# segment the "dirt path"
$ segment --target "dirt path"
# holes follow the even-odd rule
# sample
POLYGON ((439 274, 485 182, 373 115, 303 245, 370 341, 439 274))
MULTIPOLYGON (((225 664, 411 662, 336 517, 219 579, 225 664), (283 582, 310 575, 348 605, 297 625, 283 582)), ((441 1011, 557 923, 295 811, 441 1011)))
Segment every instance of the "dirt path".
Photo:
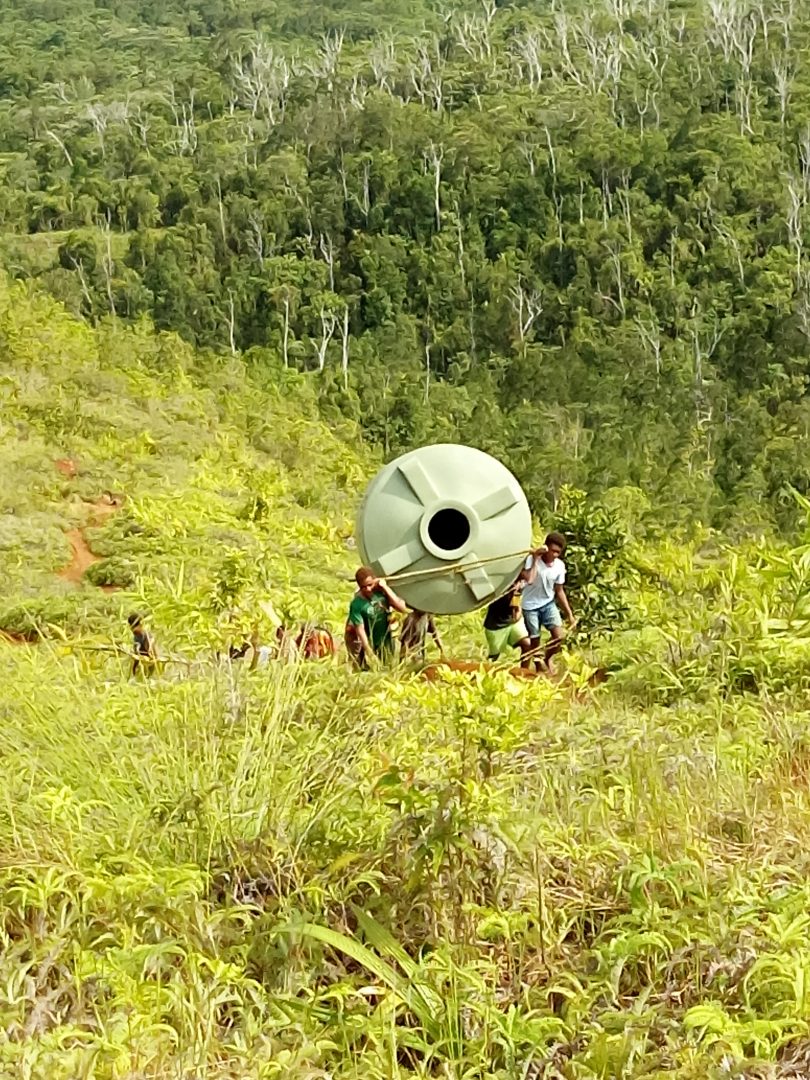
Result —
POLYGON ((64 580, 75 583, 79 583, 87 569, 95 563, 100 561, 100 557, 96 555, 90 550, 81 528, 74 528, 65 533, 72 550, 71 562, 58 572, 58 576, 64 580))
MULTIPOLYGON (((93 502, 85 503, 89 511, 89 519, 86 525, 68 530, 65 534, 71 547, 71 561, 58 572, 57 576, 74 584, 79 584, 90 567, 102 559, 89 548, 84 532, 87 525, 97 525, 120 508, 120 501, 101 498, 93 502)), ((100 586, 104 592, 116 591, 117 586, 100 586)))
POLYGON ((36 643, 39 638, 32 636, 27 636, 23 634, 8 630, 0 629, 0 643, 15 646, 28 646, 36 643))

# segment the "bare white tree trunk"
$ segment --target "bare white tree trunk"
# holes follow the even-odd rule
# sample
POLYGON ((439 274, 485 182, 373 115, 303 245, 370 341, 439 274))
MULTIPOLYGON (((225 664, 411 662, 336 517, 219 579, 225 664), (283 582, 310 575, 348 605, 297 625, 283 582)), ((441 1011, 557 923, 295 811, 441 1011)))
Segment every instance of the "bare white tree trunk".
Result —
POLYGON ((283 303, 284 305, 284 313, 283 336, 282 343, 283 363, 285 368, 289 367, 289 355, 288 351, 290 327, 290 300, 289 295, 285 295, 283 303))
POLYGON ((235 340, 235 305, 232 291, 228 289, 228 321, 229 341, 231 352, 234 356, 237 352, 235 340))
POLYGON ((604 246, 608 254, 608 260, 613 269, 617 290, 617 298, 604 293, 600 293, 601 298, 617 309, 624 319, 626 315, 626 306, 624 293, 623 270, 621 259, 621 253, 616 244, 604 242, 604 246))
POLYGON ((73 265, 78 277, 83 296, 88 307, 89 314, 93 312, 93 300, 89 288, 84 268, 83 262, 70 255, 70 261, 73 265))
POLYGON ((104 106, 99 104, 91 103, 87 108, 87 114, 95 131, 99 144, 103 161, 106 160, 106 150, 105 137, 108 121, 106 110, 104 106))
POLYGON ((790 104, 793 77, 793 73, 787 61, 783 58, 772 59, 772 66, 776 89, 780 105, 780 127, 785 130, 787 111, 790 104))
POLYGON ((327 349, 336 329, 337 321, 336 316, 322 304, 320 311, 320 317, 322 329, 321 339, 319 343, 316 347, 316 352, 319 372, 324 371, 327 349))
POLYGON ((539 33, 534 30, 530 30, 521 38, 517 39, 515 46, 527 74, 530 89, 536 90, 541 87, 543 78, 542 53, 542 40, 539 33))
POLYGON ((335 274, 334 270, 335 262, 333 241, 331 235, 321 233, 319 239, 319 249, 327 265, 329 274, 329 285, 330 291, 335 292, 335 274))
POLYGON ((344 307, 342 328, 341 329, 341 369, 342 373, 344 390, 348 387, 349 347, 349 308, 347 302, 344 307))
POLYGON ((798 279, 803 263, 804 241, 804 218, 807 199, 807 182, 792 175, 788 177, 787 190, 789 202, 786 218, 789 238, 796 257, 796 274, 798 279))
POLYGON ((44 133, 58 145, 65 157, 67 163, 72 169, 73 165, 73 160, 64 142, 53 130, 46 128, 44 133))
POLYGON ((250 228, 246 235, 246 244, 258 262, 260 269, 264 270, 264 223, 261 215, 259 211, 254 211, 250 213, 249 224, 250 228))
POLYGON ((517 283, 509 292, 510 304, 517 318, 517 325, 519 340, 523 349, 532 326, 537 318, 542 312, 543 308, 541 295, 537 290, 527 291, 524 287, 521 277, 519 275, 517 283))
POLYGON ((217 176, 216 181, 217 193, 218 215, 223 246, 227 248, 227 237, 225 217, 220 177, 217 176))
POLYGON ((104 252, 102 258, 102 267, 105 279, 105 287, 111 314, 115 319, 116 315, 116 310, 113 291, 113 286, 114 264, 112 254, 111 231, 111 225, 109 212, 102 226, 102 231, 104 239, 104 252))
POLYGON ((442 169, 442 165, 444 158, 444 148, 431 142, 427 161, 432 166, 434 181, 434 209, 436 228, 437 232, 441 231, 442 223, 440 189, 442 169))

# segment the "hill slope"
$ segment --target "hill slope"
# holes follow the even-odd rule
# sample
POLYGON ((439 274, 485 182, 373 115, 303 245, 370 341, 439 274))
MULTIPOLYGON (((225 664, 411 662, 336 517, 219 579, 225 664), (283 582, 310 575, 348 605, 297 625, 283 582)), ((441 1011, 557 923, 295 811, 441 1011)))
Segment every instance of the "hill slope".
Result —
POLYGON ((471 442, 510 461, 538 509, 555 506, 564 483, 599 492, 628 486, 655 493, 657 518, 678 524, 687 516, 745 530, 759 524, 801 527, 786 489, 810 491, 808 460, 810 341, 808 71, 797 61, 809 48, 808 24, 794 3, 685 0, 626 4, 490 2, 293 3, 285 0, 88 4, 82 0, 0 5, 0 267, 37 281, 78 314, 136 320, 144 314, 198 346, 249 351, 315 374, 324 408, 337 406, 388 451, 444 439, 471 442))
POLYGON ((196 355, 174 335, 157 336, 145 325, 127 328, 111 323, 94 331, 47 299, 0 278, 0 466, 4 479, 0 501, 0 539, 5 581, 0 608, 0 628, 22 634, 54 624, 98 629, 136 600, 154 611, 171 598, 171 624, 181 633, 197 620, 196 634, 209 630, 216 603, 235 598, 246 581, 266 580, 277 606, 301 617, 335 618, 341 590, 337 580, 352 564, 347 548, 354 502, 372 467, 349 425, 320 422, 302 379, 252 370, 239 359, 196 355), (80 578, 78 562, 99 558, 80 578), (124 587, 124 593, 100 592, 99 585, 124 587))
POLYGON ((451 675, 430 684, 406 672, 357 674, 337 663, 274 665, 253 672, 207 662, 229 633, 222 611, 267 597, 293 614, 342 616, 352 555, 345 545, 354 498, 370 469, 351 427, 323 427, 305 387, 279 370, 266 378, 239 359, 196 355, 174 337, 108 323, 94 331, 19 285, 0 282, 2 627, 44 636, 30 646, 0 643, 0 1078, 38 1080, 428 1080, 494 1080, 806 1076, 810 809, 807 688, 808 551, 731 550, 708 538, 699 561, 686 543, 660 544, 634 595, 636 625, 598 650, 623 668, 606 686, 589 692, 582 658, 573 654, 561 685, 451 675), (165 644, 208 660, 143 681, 123 679, 119 659, 87 647, 124 632, 123 616, 132 604, 145 605, 165 644), (796 641, 767 632, 777 612, 796 641), (106 594, 93 581, 126 585, 106 594))

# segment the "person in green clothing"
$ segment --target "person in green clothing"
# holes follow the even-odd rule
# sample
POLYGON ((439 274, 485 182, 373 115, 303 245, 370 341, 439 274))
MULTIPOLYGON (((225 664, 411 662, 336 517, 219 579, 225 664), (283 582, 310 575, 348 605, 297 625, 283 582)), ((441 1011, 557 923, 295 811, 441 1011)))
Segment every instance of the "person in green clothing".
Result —
POLYGON ((392 608, 403 614, 408 610, 405 602, 390 588, 384 579, 378 577, 370 567, 363 566, 354 574, 358 589, 350 604, 345 633, 345 643, 350 656, 357 667, 361 669, 367 668, 371 654, 384 658, 393 652, 393 640, 389 623, 389 613, 392 608))
POLYGON ((527 667, 531 644, 521 610, 521 594, 526 583, 520 577, 506 592, 487 607, 484 622, 484 629, 490 661, 496 661, 502 653, 512 648, 519 648, 521 653, 521 667, 527 667))

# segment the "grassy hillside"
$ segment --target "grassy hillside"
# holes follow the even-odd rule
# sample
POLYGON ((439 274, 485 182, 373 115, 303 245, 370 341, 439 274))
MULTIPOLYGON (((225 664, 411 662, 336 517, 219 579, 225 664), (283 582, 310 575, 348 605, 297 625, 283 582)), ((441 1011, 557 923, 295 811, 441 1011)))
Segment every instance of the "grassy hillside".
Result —
MULTIPOLYGON (((0 300, 3 628, 36 640, 0 645, 0 1077, 58 1080, 214 1080, 620 1078, 797 1077, 808 1070, 810 767, 806 548, 732 550, 711 535, 632 554, 638 568, 632 618, 623 633, 571 658, 558 685, 451 674, 431 684, 411 674, 353 673, 340 664, 172 667, 150 682, 127 681, 118 657, 82 647, 124 640, 123 615, 134 605, 146 608, 165 648, 206 660, 227 637, 224 601, 251 611, 262 596, 293 614, 341 618, 354 554, 347 545, 355 499, 373 468, 348 427, 323 427, 297 378, 260 376, 238 358, 195 356, 175 338, 109 325, 93 332, 48 301, 2 282, 0 300), (78 534, 99 559, 79 581, 59 576, 79 546, 78 534), (606 685, 588 689, 589 660, 614 671, 606 685)), ((453 650, 473 654, 477 617, 448 630, 453 650)))
POLYGON ((0 500, 0 541, 6 582, 0 602, 0 628, 19 634, 53 633, 55 627, 98 631, 115 626, 125 608, 140 603, 165 621, 164 633, 175 640, 216 636, 216 611, 250 581, 256 601, 262 585, 277 607, 295 616, 333 619, 342 613, 341 580, 352 565, 350 542, 355 495, 374 467, 348 425, 321 423, 301 379, 252 371, 241 359, 198 356, 172 335, 155 336, 146 326, 124 329, 113 323, 94 331, 47 300, 0 279, 0 445, 0 465, 4 478, 0 500), (79 582, 60 576, 72 559, 70 536, 79 531, 98 560, 79 582), (123 590, 103 592, 100 585, 123 590))

